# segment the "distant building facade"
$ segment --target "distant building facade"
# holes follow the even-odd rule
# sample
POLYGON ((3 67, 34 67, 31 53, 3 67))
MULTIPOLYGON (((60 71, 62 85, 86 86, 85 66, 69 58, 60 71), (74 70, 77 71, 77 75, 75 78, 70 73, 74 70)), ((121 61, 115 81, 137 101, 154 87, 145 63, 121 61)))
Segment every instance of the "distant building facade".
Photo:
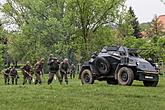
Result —
POLYGON ((159 23, 161 23, 163 33, 164 31, 165 33, 165 15, 159 15, 161 16, 157 16, 159 17, 157 18, 159 23))

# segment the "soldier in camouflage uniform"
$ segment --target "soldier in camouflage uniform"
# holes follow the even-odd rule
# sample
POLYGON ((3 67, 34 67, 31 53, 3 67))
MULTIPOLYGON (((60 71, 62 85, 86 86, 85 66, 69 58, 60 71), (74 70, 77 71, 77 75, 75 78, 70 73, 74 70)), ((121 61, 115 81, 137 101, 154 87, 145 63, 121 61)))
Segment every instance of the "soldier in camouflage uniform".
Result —
POLYGON ((31 71, 32 73, 32 67, 30 66, 30 62, 28 60, 25 66, 24 65, 22 69, 23 75, 23 85, 28 82, 27 81, 27 79, 30 85, 32 81, 32 76, 31 71))
POLYGON ((41 60, 37 62, 34 66, 35 70, 35 74, 36 78, 35 80, 35 84, 39 84, 37 83, 41 84, 42 83, 41 78, 41 77, 43 73, 43 72, 44 58, 41 59, 41 60))
POLYGON ((74 64, 73 63, 70 67, 70 76, 71 80, 73 78, 75 78, 75 73, 76 75, 75 71, 76 73, 76 68, 74 64))
POLYGON ((68 59, 66 57, 63 61, 63 62, 60 63, 60 69, 61 77, 62 81, 64 77, 66 84, 68 84, 68 79, 67 74, 69 74, 69 66, 68 59))
POLYGON ((7 68, 3 70, 3 72, 5 84, 8 84, 9 86, 10 78, 10 72, 11 68, 7 68))
POLYGON ((15 67, 16 66, 12 66, 11 71, 10 69, 10 73, 12 84, 14 84, 14 81, 17 86, 17 82, 19 77, 17 73, 17 71, 15 67))
POLYGON ((60 63, 56 57, 53 57, 52 53, 49 57, 48 61, 49 71, 48 85, 51 84, 54 78, 55 73, 61 85, 62 82, 61 77, 59 74, 59 70, 58 72, 59 68, 59 65, 60 63))

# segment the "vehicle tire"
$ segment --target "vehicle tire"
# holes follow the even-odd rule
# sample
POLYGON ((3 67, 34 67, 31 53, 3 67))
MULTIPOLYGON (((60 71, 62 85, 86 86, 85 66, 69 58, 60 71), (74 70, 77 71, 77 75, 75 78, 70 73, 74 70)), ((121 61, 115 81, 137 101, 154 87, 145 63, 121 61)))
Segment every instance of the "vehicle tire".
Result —
POLYGON ((144 86, 147 87, 156 87, 158 83, 158 81, 143 81, 144 86))
POLYGON ((94 79, 92 73, 89 69, 84 69, 82 73, 81 74, 81 83, 84 84, 93 84, 94 83, 94 79))
POLYGON ((107 84, 117 85, 118 84, 118 80, 112 79, 108 79, 107 82, 107 84))
POLYGON ((125 67, 124 67, 120 68, 120 70, 118 72, 118 82, 120 85, 124 85, 128 86, 132 85, 134 78, 134 74, 132 70, 132 69, 125 67))
POLYGON ((94 62, 94 65, 97 71, 101 74, 106 75, 108 72, 109 74, 110 68, 110 64, 109 63, 105 58, 101 57, 97 57, 94 62))

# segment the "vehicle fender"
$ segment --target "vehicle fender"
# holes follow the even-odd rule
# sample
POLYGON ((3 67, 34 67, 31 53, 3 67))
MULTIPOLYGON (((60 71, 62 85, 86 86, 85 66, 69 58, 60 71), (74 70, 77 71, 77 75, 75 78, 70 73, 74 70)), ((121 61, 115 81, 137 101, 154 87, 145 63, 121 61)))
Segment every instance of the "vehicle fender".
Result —
POLYGON ((136 68, 136 65, 128 65, 122 64, 118 64, 117 68, 116 66, 115 75, 115 79, 119 79, 116 77, 118 76, 118 72, 120 68, 125 67, 132 68, 130 69, 136 68))
POLYGON ((86 65, 83 65, 81 68, 79 75, 79 79, 81 75, 81 73, 82 73, 84 69, 90 69, 88 70, 92 71, 93 74, 93 70, 91 65, 89 64, 86 65))

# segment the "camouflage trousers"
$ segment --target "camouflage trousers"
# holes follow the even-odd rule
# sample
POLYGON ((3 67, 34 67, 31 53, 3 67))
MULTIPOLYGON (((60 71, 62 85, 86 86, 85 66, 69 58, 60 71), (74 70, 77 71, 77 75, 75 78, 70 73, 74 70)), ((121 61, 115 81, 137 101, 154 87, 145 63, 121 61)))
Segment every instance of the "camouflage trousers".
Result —
POLYGON ((51 84, 54 78, 54 75, 57 75, 55 76, 59 79, 57 80, 61 83, 60 84, 62 83, 61 75, 60 77, 59 71, 51 71, 50 70, 49 74, 48 78, 49 76, 48 81, 48 85, 51 84))
POLYGON ((5 84, 9 84, 10 80, 10 79, 9 75, 4 74, 4 78, 5 84))
POLYGON ((41 84, 42 83, 41 78, 41 73, 37 73, 39 72, 35 73, 35 78, 36 76, 35 83, 35 84, 39 84, 37 83, 41 84))
POLYGON ((75 71, 71 71, 70 76, 71 80, 73 78, 75 78, 75 73, 76 75, 75 71))
POLYGON ((15 76, 11 76, 11 81, 13 85, 14 83, 14 81, 17 86, 17 83, 18 79, 17 75, 15 76))
POLYGON ((32 82, 32 76, 28 75, 24 75, 23 78, 23 85, 27 83, 27 80, 30 85, 32 82))
POLYGON ((68 76, 66 75, 69 75, 65 73, 61 71, 60 71, 62 82, 64 78, 67 85, 68 83, 68 76))

